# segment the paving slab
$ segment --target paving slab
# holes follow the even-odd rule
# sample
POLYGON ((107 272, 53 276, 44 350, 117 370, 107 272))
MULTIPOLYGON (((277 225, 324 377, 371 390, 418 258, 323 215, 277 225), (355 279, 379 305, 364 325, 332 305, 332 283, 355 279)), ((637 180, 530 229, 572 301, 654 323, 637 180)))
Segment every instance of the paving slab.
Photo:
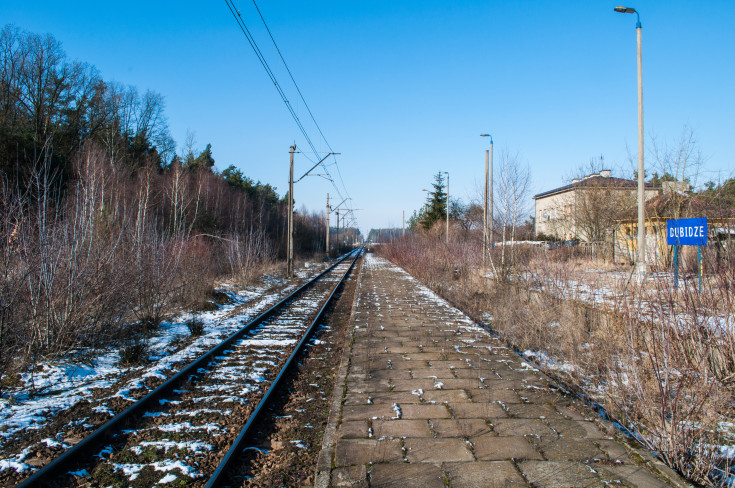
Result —
POLYGON ((407 452, 406 457, 409 463, 415 462, 441 464, 445 462, 466 461, 473 461, 474 457, 469 443, 461 438, 408 438, 404 440, 404 446, 407 452))
POLYGON ((451 411, 443 404, 406 404, 400 405, 401 411, 401 418, 408 419, 430 419, 451 418, 451 411))
POLYGON ((339 436, 342 438, 369 438, 369 421, 365 420, 350 421, 346 420, 339 425, 339 436))
POLYGON ((450 419, 438 419, 430 421, 431 427, 437 437, 466 438, 492 432, 492 426, 487 420, 480 418, 454 418, 450 419))
POLYGON ((456 488, 498 488, 503 487, 514 488, 527 487, 527 483, 518 471, 512 462, 502 461, 479 461, 468 463, 445 463, 444 469, 451 487, 456 488))
POLYGON ((365 465, 355 465, 336 469, 331 473, 331 485, 335 488, 367 488, 369 487, 367 479, 367 470, 365 465))
POLYGON ((421 463, 415 463, 411 464, 404 463, 400 464, 377 464, 373 466, 370 471, 370 487, 374 488, 378 487, 383 488, 404 488, 411 487, 434 488, 446 488, 443 472, 440 468, 434 465, 421 463))
POLYGON ((529 459, 534 460, 543 460, 544 458, 540 452, 525 438, 521 436, 515 436, 511 437, 491 435, 481 435, 470 439, 474 450, 474 453, 478 460, 492 461, 529 459))
POLYGON ((454 418, 461 419, 470 419, 477 418, 490 420, 495 419, 507 418, 508 414, 502 405, 498 403, 456 403, 451 405, 451 410, 454 418))
POLYGON ((334 465, 340 467, 370 463, 381 462, 403 462, 403 452, 399 439, 341 439, 337 441, 334 465))
POLYGON ((649 487, 688 485, 668 470, 646 453, 631 455, 632 447, 623 444, 611 428, 573 397, 567 396, 536 368, 513 354, 504 344, 397 267, 368 253, 363 263, 328 425, 317 469, 316 487, 494 487, 505 486, 566 487, 619 485, 649 487))
POLYGON ((428 420, 422 419, 397 419, 395 420, 377 420, 372 422, 373 436, 378 438, 387 437, 398 438, 413 437, 424 437, 426 438, 433 437, 428 420))
POLYGON ((518 465, 522 473, 532 486, 538 487, 559 488, 576 488, 580 487, 597 488, 601 488, 605 485, 596 472, 587 465, 579 462, 533 461, 520 461, 518 465))

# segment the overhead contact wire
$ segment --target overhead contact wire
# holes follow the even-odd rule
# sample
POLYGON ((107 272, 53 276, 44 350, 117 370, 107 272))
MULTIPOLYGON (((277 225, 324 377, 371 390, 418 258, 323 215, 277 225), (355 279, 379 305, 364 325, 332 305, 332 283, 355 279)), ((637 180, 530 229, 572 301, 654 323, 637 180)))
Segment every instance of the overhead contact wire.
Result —
MULTIPOLYGON (((301 133, 317 159, 321 159, 320 155, 302 122, 294 109, 259 47, 243 19, 239 11, 231 0, 225 0, 230 11, 247 40, 287 108, 301 133)), ((305 99, 272 34, 256 2, 252 0, 255 7, 275 48, 309 115, 320 135, 331 152, 334 152, 331 146, 322 131, 305 99)), ((321 165, 338 196, 344 200, 342 192, 329 171, 326 164, 321 165)), ((335 157, 334 162, 344 192, 350 197, 335 157)))

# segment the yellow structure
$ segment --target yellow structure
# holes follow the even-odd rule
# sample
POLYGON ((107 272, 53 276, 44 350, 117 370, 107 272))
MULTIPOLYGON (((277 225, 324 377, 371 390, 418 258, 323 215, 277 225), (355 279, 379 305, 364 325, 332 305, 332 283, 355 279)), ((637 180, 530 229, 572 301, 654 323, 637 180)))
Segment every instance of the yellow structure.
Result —
MULTIPOLYGON (((670 266, 673 258, 673 246, 668 246, 666 233, 668 217, 652 217, 645 220, 646 231, 646 259, 649 264, 656 266, 670 266)), ((637 248, 637 219, 618 220, 613 239, 614 261, 618 263, 635 263, 637 248)), ((732 251, 735 244, 735 218, 707 218, 709 245, 716 246, 718 253, 722 251, 732 251)), ((692 246, 693 250, 689 251, 696 254, 696 249, 692 246)))

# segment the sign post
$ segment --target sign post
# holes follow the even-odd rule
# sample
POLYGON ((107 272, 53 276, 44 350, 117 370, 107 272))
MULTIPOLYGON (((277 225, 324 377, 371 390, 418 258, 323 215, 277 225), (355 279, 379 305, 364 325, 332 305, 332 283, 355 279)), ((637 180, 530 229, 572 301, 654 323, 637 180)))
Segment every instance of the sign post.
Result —
POLYGON ((673 259, 674 277, 674 289, 677 290, 678 288, 678 253, 679 247, 678 245, 674 245, 674 255, 673 259))
POLYGON ((707 218, 692 218, 688 219, 667 220, 667 245, 674 245, 674 286, 676 290, 678 286, 678 247, 687 245, 691 246, 695 245, 698 246, 698 267, 699 287, 700 293, 702 286, 702 260, 701 247, 707 245, 707 218))
POLYGON ((702 271, 703 271, 701 250, 702 246, 698 246, 698 251, 699 271, 699 291, 701 294, 702 288, 702 271))

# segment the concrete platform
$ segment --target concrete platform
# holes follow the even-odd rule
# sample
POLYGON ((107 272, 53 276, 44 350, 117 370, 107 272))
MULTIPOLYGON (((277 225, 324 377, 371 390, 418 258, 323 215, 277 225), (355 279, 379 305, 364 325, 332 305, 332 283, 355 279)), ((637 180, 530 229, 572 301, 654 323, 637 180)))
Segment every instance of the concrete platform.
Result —
POLYGON ((638 452, 617 439, 611 426, 596 418, 575 400, 554 387, 551 381, 456 309, 440 299, 399 268, 368 253, 363 263, 347 346, 345 350, 317 472, 316 487, 492 487, 499 486, 586 487, 610 485, 650 487, 688 485, 673 472, 645 452, 638 452))

